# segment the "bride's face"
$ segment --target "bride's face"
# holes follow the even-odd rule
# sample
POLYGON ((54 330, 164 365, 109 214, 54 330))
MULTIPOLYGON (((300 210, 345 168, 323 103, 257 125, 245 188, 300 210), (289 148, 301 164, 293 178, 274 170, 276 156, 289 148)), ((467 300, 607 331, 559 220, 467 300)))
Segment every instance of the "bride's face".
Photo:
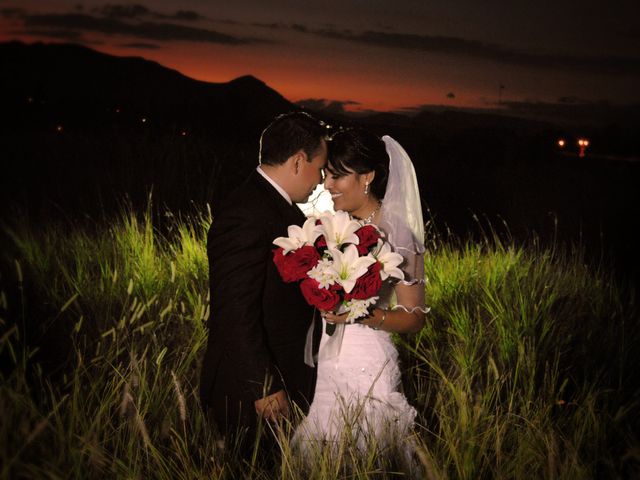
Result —
POLYGON ((352 172, 345 175, 338 174, 332 168, 330 162, 327 166, 327 175, 324 182, 324 186, 331 194, 335 210, 342 210, 350 213, 359 210, 367 203, 368 199, 364 192, 367 179, 367 174, 362 175, 352 172))

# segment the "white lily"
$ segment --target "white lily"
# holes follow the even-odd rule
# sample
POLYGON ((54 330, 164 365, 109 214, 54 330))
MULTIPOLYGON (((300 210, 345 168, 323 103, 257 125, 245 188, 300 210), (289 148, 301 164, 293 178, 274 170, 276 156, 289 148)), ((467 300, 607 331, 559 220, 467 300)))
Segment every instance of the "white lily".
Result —
POLYGON ((337 281, 338 277, 336 272, 332 267, 333 262, 329 259, 323 258, 317 265, 307 272, 307 275, 318 282, 320 288, 328 289, 332 285, 337 281))
POLYGON ((382 268, 380 272, 381 279, 384 281, 389 277, 393 277, 401 280, 404 278, 404 274, 398 266, 404 261, 403 257, 399 254, 391 250, 391 246, 387 242, 383 242, 380 238, 376 247, 373 252, 375 259, 382 264, 382 268))
POLYGON ((350 218, 349 214, 343 211, 338 211, 333 214, 327 212, 320 217, 321 223, 320 232, 324 235, 328 249, 337 249, 347 242, 355 245, 359 244, 359 239, 355 233, 361 226, 357 221, 350 218))
POLYGON ((350 293, 354 286, 358 278, 365 274, 369 266, 377 261, 370 255, 360 257, 356 245, 348 245, 344 252, 334 249, 329 250, 334 262, 331 267, 337 275, 336 281, 342 286, 346 293, 350 293))
POLYGON ((352 323, 359 318, 369 315, 369 311, 368 310, 370 306, 375 304, 379 298, 378 296, 376 296, 366 299, 353 299, 347 302, 346 303, 346 308, 348 308, 349 313, 347 317, 347 323, 352 323))
POLYGON ((295 225, 290 225, 287 230, 288 237, 278 237, 272 242, 283 249, 283 253, 284 255, 305 245, 313 245, 315 241, 321 233, 320 230, 316 224, 316 219, 313 217, 309 217, 304 223, 302 227, 295 225))

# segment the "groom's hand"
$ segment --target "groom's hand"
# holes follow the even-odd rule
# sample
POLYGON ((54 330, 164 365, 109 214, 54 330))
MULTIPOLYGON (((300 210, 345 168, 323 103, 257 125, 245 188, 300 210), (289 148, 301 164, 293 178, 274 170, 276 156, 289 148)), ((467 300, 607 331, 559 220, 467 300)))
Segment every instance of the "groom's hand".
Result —
POLYGON ((287 396, 284 390, 280 390, 263 398, 259 399, 254 402, 257 414, 269 421, 276 421, 283 417, 288 417, 289 413, 289 404, 287 396))

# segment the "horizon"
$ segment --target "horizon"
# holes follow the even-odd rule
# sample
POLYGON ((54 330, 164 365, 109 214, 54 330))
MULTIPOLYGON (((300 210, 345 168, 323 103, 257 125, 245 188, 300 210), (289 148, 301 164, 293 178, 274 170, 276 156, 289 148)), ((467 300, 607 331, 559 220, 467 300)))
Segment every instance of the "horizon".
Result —
POLYGON ((503 114, 548 120, 572 120, 623 117, 640 106, 640 93, 635 86, 640 80, 640 37, 633 34, 633 19, 640 7, 630 3, 611 11, 590 13, 588 5, 575 12, 567 1, 558 3, 552 11, 532 7, 491 5, 481 10, 472 2, 462 2, 455 11, 440 2, 420 6, 404 0, 388 10, 382 2, 373 2, 364 10, 355 2, 331 2, 327 7, 311 6, 304 9, 286 2, 271 2, 268 6, 248 0, 236 5, 212 6, 196 0, 154 2, 153 7, 140 3, 107 4, 101 1, 34 0, 27 3, 11 2, 0 10, 1 41, 75 43, 112 55, 141 57, 177 71, 192 79, 221 84, 245 75, 255 76, 292 102, 314 110, 354 115, 388 111, 409 116, 425 111, 450 110, 503 114), (572 22, 566 22, 566 14, 572 13, 572 22))
POLYGON ((492 115, 529 121, 546 123, 561 128, 572 130, 603 126, 622 122, 637 125, 640 118, 640 103, 626 106, 615 106, 604 103, 594 104, 583 104, 568 100, 562 105, 547 103, 530 104, 513 102, 509 108, 498 105, 493 107, 469 107, 438 104, 426 104, 416 108, 407 108, 387 111, 365 110, 346 110, 337 102, 330 102, 314 99, 310 99, 297 102, 289 98, 262 79, 250 74, 241 75, 224 82, 211 82, 191 77, 183 72, 142 55, 128 54, 114 54, 102 51, 91 46, 70 42, 50 42, 38 40, 30 42, 15 40, 0 41, 0 45, 9 45, 13 43, 30 47, 34 46, 84 48, 96 53, 124 59, 136 59, 157 65, 162 68, 173 71, 190 80, 214 86, 231 83, 243 78, 251 78, 278 94, 295 106, 321 114, 342 115, 356 120, 379 114, 391 114, 410 119, 423 114, 461 113, 475 115, 492 115))

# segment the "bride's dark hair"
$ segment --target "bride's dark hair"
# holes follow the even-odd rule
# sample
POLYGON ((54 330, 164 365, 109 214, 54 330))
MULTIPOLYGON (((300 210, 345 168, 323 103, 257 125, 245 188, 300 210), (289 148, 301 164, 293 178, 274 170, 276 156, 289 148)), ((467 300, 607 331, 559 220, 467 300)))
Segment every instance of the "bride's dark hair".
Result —
POLYGON ((332 173, 339 175, 346 175, 352 172, 363 174, 375 171, 375 176, 369 187, 371 193, 379 200, 383 199, 386 189, 389 171, 389 159, 384 142, 374 134, 361 128, 347 128, 339 130, 331 136, 328 146, 328 159, 332 173))

